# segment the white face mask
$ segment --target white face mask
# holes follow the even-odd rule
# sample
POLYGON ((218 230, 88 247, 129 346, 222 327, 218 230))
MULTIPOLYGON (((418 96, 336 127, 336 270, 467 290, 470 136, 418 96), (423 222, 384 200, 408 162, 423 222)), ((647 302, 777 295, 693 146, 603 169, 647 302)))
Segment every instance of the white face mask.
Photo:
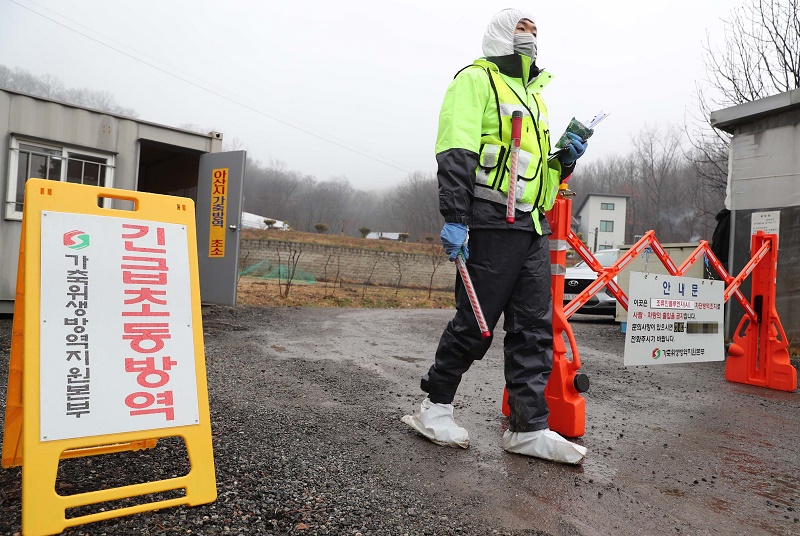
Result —
POLYGON ((530 33, 518 33, 513 35, 513 49, 516 54, 524 55, 530 57, 533 63, 535 61, 537 52, 537 41, 535 36, 530 33))

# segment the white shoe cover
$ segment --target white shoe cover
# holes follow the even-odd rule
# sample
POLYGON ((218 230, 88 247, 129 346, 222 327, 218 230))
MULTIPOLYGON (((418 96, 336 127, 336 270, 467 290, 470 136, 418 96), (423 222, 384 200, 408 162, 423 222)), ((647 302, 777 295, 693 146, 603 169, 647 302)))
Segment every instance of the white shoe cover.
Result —
POLYGON ((583 460, 588 451, 586 447, 572 443, 555 432, 547 429, 530 432, 512 432, 507 430, 503 436, 503 449, 509 452, 570 464, 578 464, 583 460))
POLYGON ((432 403, 427 397, 421 404, 418 414, 402 416, 401 421, 434 443, 446 446, 468 448, 469 444, 468 432, 456 424, 453 418, 453 404, 432 403))

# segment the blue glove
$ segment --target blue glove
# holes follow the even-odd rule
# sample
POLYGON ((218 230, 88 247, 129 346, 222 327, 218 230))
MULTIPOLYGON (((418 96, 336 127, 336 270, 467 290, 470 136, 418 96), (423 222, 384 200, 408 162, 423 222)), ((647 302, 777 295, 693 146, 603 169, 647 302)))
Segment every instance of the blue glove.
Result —
POLYGON ((445 223, 441 233, 441 240, 446 253, 449 255, 449 260, 454 262, 459 252, 463 250, 463 254, 465 259, 469 258, 469 253, 467 244, 468 228, 466 225, 458 223, 445 223))
POLYGON ((584 140, 577 134, 570 132, 566 133, 570 140, 570 145, 563 150, 559 156, 559 159, 562 164, 572 164, 584 154, 589 142, 584 140))

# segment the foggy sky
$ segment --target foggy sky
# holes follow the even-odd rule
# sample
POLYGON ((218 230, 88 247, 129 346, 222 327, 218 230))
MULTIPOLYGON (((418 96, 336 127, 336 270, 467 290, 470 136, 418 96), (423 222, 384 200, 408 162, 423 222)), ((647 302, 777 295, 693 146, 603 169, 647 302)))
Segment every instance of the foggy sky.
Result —
MULTIPOLYGON (((401 2, 367 1, 121 0, 13 0, 42 15, 38 15, 8 0, 0 0, 0 64, 58 77, 68 86, 111 91, 120 105, 135 109, 140 119, 173 126, 191 124, 223 132, 228 143, 236 137, 252 159, 284 161, 289 169, 324 180, 344 176, 360 189, 383 189, 398 183, 411 171, 435 172, 434 146, 439 110, 446 87, 456 72, 481 55, 481 40, 488 20, 509 2, 408 0, 401 2)), ((705 76, 700 55, 707 31, 713 42, 723 44, 723 21, 740 1, 654 0, 648 2, 572 0, 515 4, 534 11, 539 32, 537 63, 555 75, 543 94, 548 106, 554 138, 573 116, 585 121, 601 110, 611 114, 598 128, 581 163, 628 151, 631 136, 646 124, 682 125, 695 105, 695 82, 705 76)))

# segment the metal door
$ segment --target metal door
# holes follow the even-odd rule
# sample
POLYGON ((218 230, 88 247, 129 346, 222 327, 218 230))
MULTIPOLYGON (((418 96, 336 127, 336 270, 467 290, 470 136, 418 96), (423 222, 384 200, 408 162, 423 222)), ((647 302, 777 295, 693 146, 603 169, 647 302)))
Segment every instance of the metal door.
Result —
POLYGON ((237 290, 240 229, 246 151, 234 151, 200 155, 196 210, 199 270, 201 299, 203 303, 236 306, 237 290))

